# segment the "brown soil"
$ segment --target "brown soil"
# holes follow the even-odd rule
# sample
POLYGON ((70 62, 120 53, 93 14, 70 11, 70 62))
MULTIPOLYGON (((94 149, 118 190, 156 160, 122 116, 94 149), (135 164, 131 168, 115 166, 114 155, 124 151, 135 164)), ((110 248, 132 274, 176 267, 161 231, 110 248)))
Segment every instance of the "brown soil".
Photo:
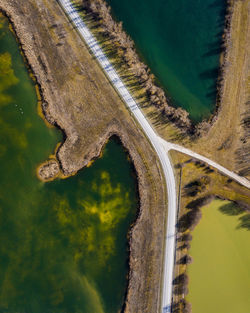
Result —
POLYGON ((40 90, 43 111, 48 121, 62 129, 65 135, 65 142, 57 149, 56 157, 65 176, 73 174, 86 165, 94 158, 98 157, 103 146, 110 136, 114 134, 119 136, 123 144, 128 151, 135 166, 138 178, 140 202, 140 210, 138 218, 130 234, 130 263, 129 284, 126 301, 125 312, 156 313, 160 305, 160 288, 164 238, 164 228, 167 212, 167 203, 164 182, 159 162, 151 146, 125 106, 114 90, 79 36, 67 19, 58 4, 55 0, 28 0, 24 1, 14 0, 1 0, 0 8, 7 14, 19 39, 23 52, 33 72, 40 90))

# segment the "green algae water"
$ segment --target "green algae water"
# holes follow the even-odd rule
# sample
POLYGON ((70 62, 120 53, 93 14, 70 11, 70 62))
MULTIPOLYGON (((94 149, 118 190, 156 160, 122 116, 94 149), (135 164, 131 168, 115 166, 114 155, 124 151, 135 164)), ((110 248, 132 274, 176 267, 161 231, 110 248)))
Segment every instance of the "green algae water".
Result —
POLYGON ((0 17, 0 171, 1 175, 0 188, 0 313, 117 313, 122 307, 127 283, 126 276, 128 272, 127 233, 136 216, 137 202, 136 182, 131 165, 120 143, 114 137, 106 146, 101 157, 92 166, 81 171, 76 175, 67 179, 44 183, 36 178, 36 169, 40 162, 44 161, 55 148, 57 143, 62 140, 61 133, 54 128, 46 128, 44 121, 37 115, 37 100, 34 85, 29 77, 13 34, 9 31, 7 19, 0 17))
POLYGON ((208 116, 215 109, 216 93, 216 86, 219 64, 220 47, 224 24, 226 0, 157 0, 153 1, 149 0, 129 0, 125 1, 117 0, 106 0, 111 6, 114 15, 118 20, 122 21, 125 29, 134 41, 137 49, 145 63, 149 66, 170 99, 175 106, 181 106, 189 112, 192 119, 197 122, 208 116))
POLYGON ((202 218, 200 223, 193 232, 193 239, 191 243, 190 255, 193 257, 193 263, 188 265, 189 287, 188 285, 189 293, 187 299, 192 305, 192 313, 208 313, 215 312, 226 313, 230 312, 245 313, 250 312, 250 300, 249 296, 250 282, 250 251, 249 247, 250 237, 250 214, 244 212, 239 208, 228 201, 217 200, 202 209, 202 218))

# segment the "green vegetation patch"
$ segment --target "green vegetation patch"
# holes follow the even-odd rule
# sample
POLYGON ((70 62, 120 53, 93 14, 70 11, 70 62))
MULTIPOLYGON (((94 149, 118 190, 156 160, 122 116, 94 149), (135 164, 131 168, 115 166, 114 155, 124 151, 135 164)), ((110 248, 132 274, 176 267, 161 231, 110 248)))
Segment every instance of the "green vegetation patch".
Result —
POLYGON ((11 95, 9 95, 5 93, 7 89, 14 85, 18 83, 18 80, 14 73, 13 69, 12 68, 11 56, 8 52, 4 52, 6 53, 0 54, 0 106, 5 105, 11 101, 11 95))
POLYGON ((250 284, 250 251, 249 246, 250 238, 249 227, 250 229, 249 214, 244 212, 229 201, 216 200, 202 209, 202 218, 200 223, 195 229, 192 234, 193 238, 191 245, 190 254, 193 258, 193 263, 188 266, 189 286, 189 294, 187 298, 192 305, 192 313, 208 313, 215 312, 226 313, 230 312, 245 313, 249 312, 250 308, 250 300, 249 296, 250 284))
POLYGON ((128 268, 127 237, 130 226, 135 219, 137 204, 137 195, 136 182, 131 165, 123 148, 117 140, 113 139, 107 144, 101 158, 90 167, 69 178, 46 183, 39 181, 36 175, 36 167, 48 157, 61 139, 59 132, 54 128, 46 128, 44 121, 37 115, 37 99, 33 82, 29 77, 14 37, 9 31, 7 20, 0 18, 1 31, 0 36, 0 97, 2 102, 0 106, 0 227, 0 313, 67 313, 116 313, 121 309, 126 289, 128 268))

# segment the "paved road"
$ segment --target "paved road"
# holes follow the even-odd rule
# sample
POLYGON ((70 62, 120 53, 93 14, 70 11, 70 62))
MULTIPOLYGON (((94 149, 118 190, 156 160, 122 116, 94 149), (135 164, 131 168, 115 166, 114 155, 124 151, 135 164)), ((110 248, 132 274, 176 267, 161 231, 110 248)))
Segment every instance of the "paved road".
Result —
POLYGON ((247 179, 243 177, 238 175, 206 157, 203 156, 179 145, 168 142, 160 137, 159 138, 159 139, 162 143, 167 154, 170 150, 180 151, 178 152, 180 152, 190 156, 193 158, 200 160, 215 168, 220 172, 225 175, 236 181, 242 185, 248 188, 250 188, 250 181, 247 179))
POLYGON ((249 182, 242 181, 242 178, 220 166, 214 162, 191 151, 180 146, 169 143, 158 136, 141 111, 132 95, 130 93, 111 64, 94 37, 72 4, 70 0, 58 0, 71 21, 75 26, 104 71, 113 86, 129 108, 147 136, 158 156, 163 170, 166 182, 168 198, 168 215, 166 233, 165 256, 163 277, 162 300, 162 312, 166 313, 171 311, 172 295, 172 287, 174 263, 175 249, 176 225, 177 201, 177 192, 174 172, 168 156, 168 151, 172 149, 188 154, 193 157, 200 159, 217 168, 232 178, 249 187, 249 182))

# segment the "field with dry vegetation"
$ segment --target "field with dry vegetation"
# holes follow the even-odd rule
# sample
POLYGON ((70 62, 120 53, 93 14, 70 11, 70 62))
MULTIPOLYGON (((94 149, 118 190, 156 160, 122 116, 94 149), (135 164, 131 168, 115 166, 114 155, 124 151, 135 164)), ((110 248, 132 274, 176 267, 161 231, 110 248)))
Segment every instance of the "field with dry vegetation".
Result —
MULTIPOLYGON (((218 172, 217 170, 199 161, 181 153, 172 151, 171 155, 175 168, 176 178, 178 182, 179 190, 179 207, 177 229, 178 232, 177 239, 176 262, 175 267, 174 292, 174 313, 185 313, 190 312, 190 306, 183 297, 188 294, 188 282, 187 267, 192 261, 189 252, 192 239, 192 232, 202 217, 202 208, 207 205, 212 201, 216 199, 229 200, 236 206, 242 215, 240 223, 242 228, 249 229, 250 203, 250 191, 246 188, 218 172)), ((239 213, 235 212, 235 215, 239 213)))
POLYGON ((128 152, 135 166, 138 182, 140 201, 140 212, 137 220, 130 235, 130 266, 129 287, 126 300, 126 312, 156 312, 160 304, 160 285, 163 251, 163 241, 165 221, 167 216, 165 186, 160 166, 154 151, 143 133, 113 88, 78 34, 61 9, 56 0, 29 0, 21 2, 17 0, 1 0, 0 7, 9 18, 19 40, 22 51, 34 75, 41 97, 40 101, 44 116, 49 122, 62 130, 64 134, 64 141, 59 147, 55 154, 64 175, 72 175, 100 155, 103 146, 112 135, 117 135, 128 152))
MULTIPOLYGON (((167 205, 165 185, 159 162, 151 145, 113 88, 73 26, 68 20, 56 0, 27 0, 21 2, 17 0, 1 0, 0 8, 9 17, 20 43, 24 55, 35 77, 41 97, 40 101, 45 120, 64 131, 64 141, 57 150, 56 157, 63 175, 72 175, 100 155, 103 146, 112 135, 117 135, 129 153, 135 167, 138 179, 140 202, 139 216, 130 236, 130 268, 129 285, 125 309, 125 313, 156 313, 160 306, 160 287, 167 205)), ((122 31, 121 25, 110 21, 108 12, 104 10, 101 15, 110 23, 110 29, 100 22, 100 16, 93 20, 94 9, 88 10, 89 1, 85 1, 85 9, 82 13, 113 64, 119 65, 118 71, 137 100, 150 121, 161 136, 167 140, 184 145, 230 169, 249 178, 249 83, 250 1, 230 0, 231 17, 227 34, 225 34, 226 52, 222 58, 222 66, 223 74, 220 87, 220 101, 216 115, 211 119, 212 123, 195 127, 202 133, 196 137, 186 114, 182 109, 173 109, 167 105, 167 100, 160 88, 153 86, 154 78, 147 67, 140 61, 134 50, 133 43, 122 31)), ((185 292, 187 283, 186 266, 190 261, 188 254, 191 231, 201 217, 200 207, 204 205, 216 197, 233 201, 245 209, 250 205, 249 191, 206 165, 174 151, 171 156, 176 169, 176 177, 180 184, 179 229, 177 248, 176 278, 174 284, 174 295, 176 313, 179 308, 186 313, 189 309, 188 304, 180 298, 185 292)), ((82 5, 82 1, 75 2, 82 5)))

